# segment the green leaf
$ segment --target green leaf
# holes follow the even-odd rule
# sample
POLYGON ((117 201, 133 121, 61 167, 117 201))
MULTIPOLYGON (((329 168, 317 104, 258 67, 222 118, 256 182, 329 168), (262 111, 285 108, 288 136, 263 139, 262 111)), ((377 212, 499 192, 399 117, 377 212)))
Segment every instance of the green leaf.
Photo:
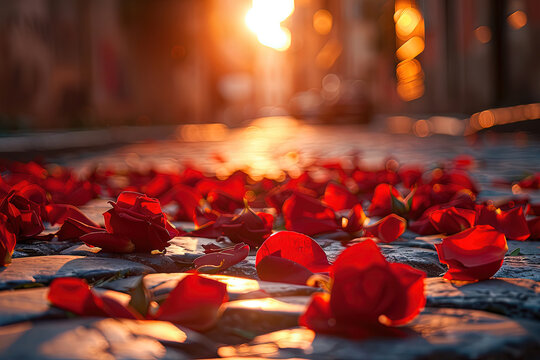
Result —
POLYGON ((397 198, 391 193, 390 196, 391 196, 391 200, 392 212, 398 215, 403 216, 407 213, 408 209, 407 210, 407 205, 401 200, 397 198))
POLYGON ((144 317, 147 315, 149 307, 151 300, 151 296, 149 291, 144 285, 143 281, 143 277, 141 276, 138 281, 136 286, 130 291, 131 299, 129 305, 138 312, 144 317))
POLYGON ((515 249, 507 255, 512 256, 519 256, 520 254, 520 248, 517 248, 515 249))
POLYGON ((407 211, 410 211, 411 207, 412 207, 412 203, 414 195, 417 189, 416 185, 410 193, 409 193, 405 199, 405 202, 407 207, 407 211))

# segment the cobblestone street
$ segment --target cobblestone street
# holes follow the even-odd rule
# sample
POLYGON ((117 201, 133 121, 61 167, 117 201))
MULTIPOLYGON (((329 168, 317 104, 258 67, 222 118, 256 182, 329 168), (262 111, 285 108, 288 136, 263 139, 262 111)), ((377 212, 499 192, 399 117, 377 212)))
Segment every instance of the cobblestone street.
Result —
MULTIPOLYGON (((398 241, 378 246, 388 261, 406 264, 427 274, 425 282, 426 307, 414 321, 403 329, 409 334, 406 338, 369 339, 360 341, 318 334, 297 326, 298 318, 304 311, 315 288, 306 286, 258 280, 255 251, 219 275, 205 275, 226 284, 229 298, 216 325, 202 334, 164 321, 139 321, 115 318, 65 318, 65 312, 48 304, 48 285, 55 278, 70 276, 86 279, 100 296, 112 296, 123 301, 134 293, 141 276, 152 298, 162 302, 186 275, 182 272, 192 268, 195 259, 205 254, 204 246, 215 244, 215 240, 202 237, 184 236, 175 237, 162 255, 137 253, 112 254, 80 242, 35 240, 17 243, 12 264, 0 271, 0 348, 3 358, 86 358, 88 354, 118 358, 199 358, 226 357, 297 358, 436 359, 444 352, 448 357, 477 358, 534 358, 540 347, 540 249, 538 241, 508 241, 508 251, 502 266, 493 279, 463 285, 442 280, 446 267, 440 263, 434 245, 441 242, 441 235, 421 237, 407 229, 398 241)), ((287 173, 299 173, 317 163, 342 162, 346 168, 358 156, 362 163, 374 168, 393 168, 399 165, 418 165, 430 170, 449 162, 462 161, 469 164, 472 175, 481 188, 479 199, 498 201, 503 199, 528 197, 533 204, 540 200, 540 191, 517 188, 510 184, 540 169, 540 144, 536 139, 504 134, 482 134, 474 139, 468 138, 438 136, 419 138, 408 135, 388 135, 362 127, 308 125, 288 119, 272 123, 268 121, 248 127, 210 135, 210 141, 190 142, 181 126, 169 139, 126 145, 107 150, 94 149, 85 153, 58 153, 49 159, 54 164, 73 167, 81 177, 94 168, 139 171, 155 170, 173 173, 189 162, 222 179, 241 168, 257 180, 264 176, 280 180, 287 173)), ((334 261, 345 247, 333 234, 313 236, 330 261, 334 261)), ((79 209, 98 225, 103 225, 103 213, 110 208, 106 198, 93 200, 79 209)), ((182 221, 173 224, 187 230, 195 228, 193 223, 182 221)), ((45 233, 56 233, 58 226, 47 226, 45 233)), ((214 131, 201 127, 193 131, 214 131)))

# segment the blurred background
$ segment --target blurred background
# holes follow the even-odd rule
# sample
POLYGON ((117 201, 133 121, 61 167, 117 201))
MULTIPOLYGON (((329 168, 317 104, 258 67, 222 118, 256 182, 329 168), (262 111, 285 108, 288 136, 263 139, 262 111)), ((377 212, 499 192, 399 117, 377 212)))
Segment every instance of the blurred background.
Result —
POLYGON ((145 126, 213 123, 228 127, 243 126, 258 117, 287 115, 310 122, 330 124, 347 123, 367 123, 384 119, 385 129, 394 133, 462 135, 497 125, 527 123, 530 129, 539 128, 540 108, 540 1, 530 0, 250 0, 0 0, 0 130, 87 129, 129 125, 145 126))

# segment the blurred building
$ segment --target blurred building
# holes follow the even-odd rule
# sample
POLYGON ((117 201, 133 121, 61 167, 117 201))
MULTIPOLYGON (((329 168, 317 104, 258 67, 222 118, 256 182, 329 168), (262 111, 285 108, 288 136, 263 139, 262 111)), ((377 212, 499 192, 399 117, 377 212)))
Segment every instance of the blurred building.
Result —
POLYGON ((23 129, 69 127, 87 127, 128 124, 137 125, 219 122, 234 126, 258 116, 289 113, 302 118, 314 118, 329 122, 349 121, 366 122, 375 113, 472 113, 487 108, 540 101, 540 68, 538 39, 540 35, 540 2, 533 0, 295 0, 5 0, 0 5, 0 129, 23 129))

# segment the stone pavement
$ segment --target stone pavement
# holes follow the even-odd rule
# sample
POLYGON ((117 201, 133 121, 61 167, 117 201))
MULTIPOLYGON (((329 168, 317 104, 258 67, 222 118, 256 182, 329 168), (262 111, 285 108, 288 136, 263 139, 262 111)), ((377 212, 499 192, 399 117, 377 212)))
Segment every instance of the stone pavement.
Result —
MULTIPOLYGON (((151 359, 238 357, 262 358, 425 359, 537 359, 540 353, 540 241, 509 241, 509 251, 499 272, 490 280, 464 285, 449 283, 439 278, 447 269, 438 259, 434 244, 441 241, 438 237, 424 238, 407 231, 398 242, 378 245, 388 261, 405 263, 426 272, 426 309, 409 325, 403 329, 407 336, 399 339, 371 339, 358 341, 318 334, 296 325, 315 289, 311 287, 260 281, 255 270, 255 252, 220 275, 206 275, 226 284, 230 298, 216 326, 203 334, 167 322, 93 318, 72 318, 65 312, 50 306, 46 298, 48 284, 56 277, 74 276, 86 279, 100 291, 129 293, 141 278, 156 300, 164 299, 191 266, 194 259, 203 254, 202 245, 216 242, 209 238, 175 237, 164 254, 108 254, 80 243, 36 241, 17 245, 12 264, 0 272, 0 358, 51 359, 64 358, 151 359), (520 249, 519 255, 509 255, 516 248, 520 249)), ((353 153, 359 153, 368 164, 378 164, 392 158, 401 163, 422 165, 428 169, 462 154, 469 154, 476 160, 472 172, 482 189, 481 197, 493 199, 514 195, 511 190, 493 186, 494 180, 505 179, 511 181, 527 173, 539 172, 540 166, 540 142, 530 139, 525 143, 523 137, 491 135, 471 143, 469 139, 438 136, 426 138, 368 132, 365 128, 311 126, 287 119, 273 123, 263 122, 248 128, 231 131, 225 141, 192 142, 173 140, 128 145, 112 150, 96 151, 85 156, 59 153, 51 161, 72 167, 83 173, 93 166, 145 169, 152 166, 163 169, 174 168, 190 160, 207 171, 223 176, 238 168, 244 168, 253 176, 280 177, 283 170, 294 171, 307 166, 316 158, 349 160, 353 153)), ((96 222, 103 224, 102 212, 108 208, 107 199, 99 199, 83 207, 83 211, 96 222)), ((332 262, 343 249, 342 244, 327 235, 316 238, 332 262)), ((539 201, 540 191, 513 190, 539 201)))

